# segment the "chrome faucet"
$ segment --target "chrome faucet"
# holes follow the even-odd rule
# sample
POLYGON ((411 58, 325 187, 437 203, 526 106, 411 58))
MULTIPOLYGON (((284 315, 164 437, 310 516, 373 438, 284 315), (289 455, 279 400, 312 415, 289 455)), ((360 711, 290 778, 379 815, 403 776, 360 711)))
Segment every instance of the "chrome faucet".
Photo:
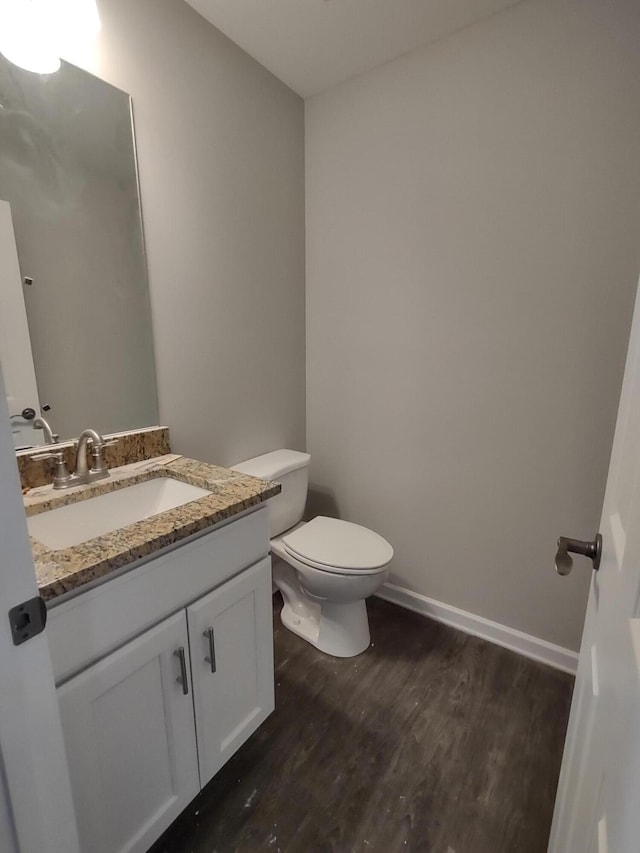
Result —
POLYGON ((59 443, 59 434, 54 434, 49 424, 46 419, 40 416, 35 419, 33 423, 33 429, 42 429, 44 433, 45 443, 49 445, 59 443))
POLYGON ((56 467, 53 483, 53 489, 62 489, 77 485, 89 483, 110 476, 109 471, 104 459, 104 449, 108 446, 117 444, 117 440, 106 441, 99 433, 92 429, 85 429, 74 444, 75 450, 75 472, 71 473, 68 468, 65 457, 64 450, 49 451, 33 454, 30 458, 34 460, 54 459, 56 467), (89 467, 88 456, 89 444, 91 448, 91 467, 89 467))
POLYGON ((85 429, 78 438, 76 446, 75 469, 75 476, 87 482, 109 476, 109 472, 104 460, 103 453, 107 443, 99 433, 92 429, 85 429), (91 441, 91 449, 92 463, 89 469, 87 456, 88 446, 91 441))

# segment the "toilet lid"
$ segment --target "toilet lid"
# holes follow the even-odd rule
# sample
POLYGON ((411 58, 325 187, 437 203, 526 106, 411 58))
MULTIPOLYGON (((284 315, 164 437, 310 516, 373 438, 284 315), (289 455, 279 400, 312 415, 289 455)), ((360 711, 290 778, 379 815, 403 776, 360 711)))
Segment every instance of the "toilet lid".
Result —
POLYGON ((285 549, 293 556, 310 565, 321 566, 334 571, 370 571, 386 566, 393 558, 393 549, 385 539, 367 528, 356 524, 328 517, 319 516, 282 538, 285 549))

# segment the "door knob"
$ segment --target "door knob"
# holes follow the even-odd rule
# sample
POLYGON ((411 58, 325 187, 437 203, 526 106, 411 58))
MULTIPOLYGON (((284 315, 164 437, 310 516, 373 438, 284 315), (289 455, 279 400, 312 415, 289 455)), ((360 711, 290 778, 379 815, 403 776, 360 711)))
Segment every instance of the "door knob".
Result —
POLYGON ((578 540, 560 536, 557 543, 558 548, 555 559, 555 565, 557 573, 562 576, 568 575, 573 567, 573 560, 569 553, 577 554, 589 557, 592 561, 594 570, 598 571, 600 564, 602 549, 602 536, 598 533, 593 541, 578 540))

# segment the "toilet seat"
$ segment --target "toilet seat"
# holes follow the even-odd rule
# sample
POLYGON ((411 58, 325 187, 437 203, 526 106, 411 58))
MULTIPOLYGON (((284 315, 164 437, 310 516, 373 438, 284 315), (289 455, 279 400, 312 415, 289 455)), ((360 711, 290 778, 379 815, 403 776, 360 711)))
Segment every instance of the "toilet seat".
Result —
POLYGON ((322 516, 318 516, 307 523, 302 525, 283 537, 281 541, 286 552, 295 559, 310 567, 336 574, 348 575, 377 573, 387 567, 393 556, 393 548, 383 537, 363 526, 337 519, 322 516))

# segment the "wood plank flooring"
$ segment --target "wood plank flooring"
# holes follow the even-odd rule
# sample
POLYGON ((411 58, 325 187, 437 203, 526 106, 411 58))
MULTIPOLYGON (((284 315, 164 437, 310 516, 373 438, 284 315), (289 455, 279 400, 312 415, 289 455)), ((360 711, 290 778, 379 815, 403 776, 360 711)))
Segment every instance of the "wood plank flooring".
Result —
POLYGON ((503 649, 377 599, 368 600, 373 646, 357 659, 341 660, 325 656, 284 628, 279 621, 280 596, 275 596, 276 710, 155 845, 152 853, 409 853, 545 853, 574 679, 503 649))

